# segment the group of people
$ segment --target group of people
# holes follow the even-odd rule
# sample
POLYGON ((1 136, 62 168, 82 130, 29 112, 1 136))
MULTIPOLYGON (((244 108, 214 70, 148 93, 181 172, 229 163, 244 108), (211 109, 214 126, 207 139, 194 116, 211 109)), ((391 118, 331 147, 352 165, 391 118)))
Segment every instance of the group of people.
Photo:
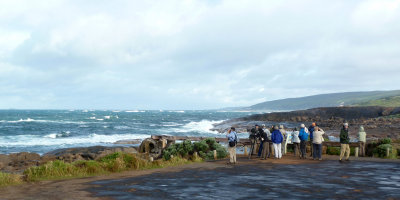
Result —
MULTIPOLYGON (((274 125, 269 128, 264 125, 260 126, 256 125, 251 129, 249 138, 252 142, 252 146, 250 150, 250 154, 251 156, 258 146, 258 150, 257 154, 259 158, 264 159, 270 158, 272 152, 274 152, 275 159, 282 159, 282 154, 286 154, 288 141, 290 139, 283 125, 274 125)), ((292 133, 291 142, 293 145, 294 155, 300 157, 300 159, 307 159, 307 143, 310 143, 310 155, 315 160, 322 160, 322 145, 324 141, 324 130, 318 127, 316 123, 312 123, 308 128, 303 124, 301 124, 299 129, 295 128, 292 133)), ((340 145, 341 143, 339 161, 342 162, 344 157, 344 161, 349 161, 350 149, 349 127, 348 123, 344 123, 340 133, 340 145)), ((237 134, 233 126, 228 132, 227 136, 229 144, 228 150, 230 155, 230 163, 236 163, 236 145, 238 141, 237 134)), ((360 144, 360 156, 365 156, 365 152, 366 134, 362 125, 359 127, 358 139, 360 144)))

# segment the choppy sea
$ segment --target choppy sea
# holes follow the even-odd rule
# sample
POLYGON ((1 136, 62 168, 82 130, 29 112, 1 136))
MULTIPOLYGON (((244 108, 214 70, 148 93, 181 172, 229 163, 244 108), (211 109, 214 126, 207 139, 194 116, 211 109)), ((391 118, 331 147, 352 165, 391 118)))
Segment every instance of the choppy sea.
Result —
POLYGON ((194 136, 217 137, 222 135, 215 131, 210 131, 214 123, 218 123, 230 119, 246 116, 255 113, 243 112, 194 111, 170 111, 124 110, 104 111, 94 110, 0 110, 0 153, 5 154, 17 152, 33 152, 41 154, 60 148, 81 147, 100 145, 107 146, 113 146, 115 141, 129 139, 143 139, 155 135, 194 136))

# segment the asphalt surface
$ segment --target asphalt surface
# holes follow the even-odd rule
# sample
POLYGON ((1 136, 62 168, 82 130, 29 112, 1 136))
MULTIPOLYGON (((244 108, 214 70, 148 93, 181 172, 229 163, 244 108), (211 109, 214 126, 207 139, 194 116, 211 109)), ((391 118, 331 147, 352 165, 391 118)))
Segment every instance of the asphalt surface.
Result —
POLYGON ((120 179, 95 181, 90 183, 90 187, 86 190, 93 194, 95 198, 118 199, 206 199, 270 199, 274 198, 289 199, 400 199, 400 162, 384 162, 354 161, 343 163, 334 160, 314 161, 297 164, 288 163, 260 162, 256 163, 247 161, 243 157, 236 166, 222 166, 214 169, 198 168, 191 168, 176 172, 160 172, 146 175, 120 179))

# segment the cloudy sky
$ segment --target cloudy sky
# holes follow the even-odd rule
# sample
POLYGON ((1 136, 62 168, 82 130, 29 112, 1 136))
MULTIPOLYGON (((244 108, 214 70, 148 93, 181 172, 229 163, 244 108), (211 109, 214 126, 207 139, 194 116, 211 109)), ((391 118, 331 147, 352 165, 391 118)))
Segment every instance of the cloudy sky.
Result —
POLYGON ((119 0, 115 1, 95 0, 79 1, 1 0, 0 5, 0 108, 73 109, 83 108, 100 109, 203 109, 250 105, 264 101, 324 93, 338 92, 400 89, 400 0, 353 1, 307 0, 290 1, 256 0, 199 0, 127 1, 119 0))

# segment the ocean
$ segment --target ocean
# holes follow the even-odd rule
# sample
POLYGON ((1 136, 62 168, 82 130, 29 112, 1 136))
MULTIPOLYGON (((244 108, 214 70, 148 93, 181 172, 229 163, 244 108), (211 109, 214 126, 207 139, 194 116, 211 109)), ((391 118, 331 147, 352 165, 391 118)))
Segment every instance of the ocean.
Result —
POLYGON ((249 112, 229 112, 207 111, 174 111, 120 110, 109 111, 91 110, 0 110, 0 154, 6 154, 20 152, 33 152, 41 154, 57 149, 75 147, 83 147, 99 145, 108 146, 113 146, 115 141, 129 139, 143 139, 155 135, 191 136, 220 137, 224 136, 215 131, 210 131, 214 123, 218 123, 226 120, 254 114, 249 112))

